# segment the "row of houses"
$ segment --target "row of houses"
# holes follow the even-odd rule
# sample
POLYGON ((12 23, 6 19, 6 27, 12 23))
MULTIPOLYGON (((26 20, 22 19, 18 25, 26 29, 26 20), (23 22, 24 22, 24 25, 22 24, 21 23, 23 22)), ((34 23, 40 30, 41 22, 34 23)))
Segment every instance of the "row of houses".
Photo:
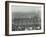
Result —
POLYGON ((25 29, 30 30, 37 30, 41 29, 41 18, 36 16, 32 18, 15 18, 13 24, 12 25, 13 29, 12 30, 18 31, 27 30, 25 29))

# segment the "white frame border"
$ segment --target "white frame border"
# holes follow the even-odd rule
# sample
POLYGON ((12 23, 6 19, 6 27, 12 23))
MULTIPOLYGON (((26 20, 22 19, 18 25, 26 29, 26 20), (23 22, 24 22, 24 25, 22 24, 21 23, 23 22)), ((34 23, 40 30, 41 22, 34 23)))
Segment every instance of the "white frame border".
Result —
POLYGON ((9 34, 21 34, 32 33, 39 33, 44 32, 44 15, 43 17, 44 13, 44 9, 43 11, 44 8, 43 5, 35 4, 28 4, 16 3, 9 3, 9 34), (12 14, 11 9, 11 5, 19 5, 30 6, 41 6, 41 19, 42 17, 41 21, 42 19, 41 24, 41 30, 37 30, 25 31, 12 31, 12 16, 11 18, 12 14))

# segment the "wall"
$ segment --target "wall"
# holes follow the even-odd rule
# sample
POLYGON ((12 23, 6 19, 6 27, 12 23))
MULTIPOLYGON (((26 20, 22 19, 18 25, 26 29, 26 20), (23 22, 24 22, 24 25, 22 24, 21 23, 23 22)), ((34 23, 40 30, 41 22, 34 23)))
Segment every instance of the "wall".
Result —
MULTIPOLYGON (((15 36, 5 36, 5 2, 6 0, 0 0, 0 37, 15 37, 15 36)), ((37 34, 37 35, 24 35, 24 36, 16 36, 16 37, 46 37, 46 34, 37 34)), ((27 2, 43 2, 43 3, 46 3, 46 0, 14 0, 14 1, 27 1, 27 2)), ((46 19, 46 11, 45 11, 45 19, 46 19)), ((13 0, 10 0, 13 1, 13 0)), ((46 9, 46 6, 45 9, 46 9)), ((46 28, 45 31, 46 31, 46 28)), ((45 26, 46 27, 46 25, 45 26)), ((46 20, 45 21, 46 21, 46 20)), ((46 24, 46 23, 45 24, 46 24)), ((45 32, 46 33, 46 32, 45 32)))

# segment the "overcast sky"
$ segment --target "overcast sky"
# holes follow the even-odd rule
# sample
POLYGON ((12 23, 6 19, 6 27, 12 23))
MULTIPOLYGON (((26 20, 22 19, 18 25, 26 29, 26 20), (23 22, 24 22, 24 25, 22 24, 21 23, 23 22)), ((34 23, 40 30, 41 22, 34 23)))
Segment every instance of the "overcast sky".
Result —
POLYGON ((40 7, 28 6, 20 6, 12 5, 12 9, 10 10, 12 10, 12 14, 13 18, 16 17, 21 17, 19 16, 25 17, 34 16, 37 15, 35 16, 39 15, 40 16, 41 15, 40 10, 41 12, 41 7, 39 6, 40 7))
POLYGON ((40 5, 39 7, 29 6, 24 6, 12 5, 12 10, 11 8, 12 12, 18 13, 16 12, 24 13, 35 12, 37 12, 41 10, 41 9, 40 5))

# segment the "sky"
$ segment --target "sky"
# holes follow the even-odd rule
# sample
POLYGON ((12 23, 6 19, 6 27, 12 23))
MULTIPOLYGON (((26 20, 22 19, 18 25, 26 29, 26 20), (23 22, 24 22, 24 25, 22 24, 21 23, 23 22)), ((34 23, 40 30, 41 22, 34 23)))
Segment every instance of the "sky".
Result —
POLYGON ((16 17, 23 16, 27 16, 25 17, 29 16, 27 17, 32 16, 39 15, 40 16, 41 15, 40 10, 41 12, 41 6, 35 6, 37 7, 33 6, 24 6, 16 5, 12 5, 11 9, 12 7, 11 11, 12 9, 12 14, 13 18, 15 15, 16 17))
POLYGON ((19 13, 27 13, 32 12, 36 12, 36 13, 41 10, 41 9, 40 5, 39 7, 31 6, 22 6, 16 5, 12 5, 12 10, 11 8, 12 12, 19 13))

